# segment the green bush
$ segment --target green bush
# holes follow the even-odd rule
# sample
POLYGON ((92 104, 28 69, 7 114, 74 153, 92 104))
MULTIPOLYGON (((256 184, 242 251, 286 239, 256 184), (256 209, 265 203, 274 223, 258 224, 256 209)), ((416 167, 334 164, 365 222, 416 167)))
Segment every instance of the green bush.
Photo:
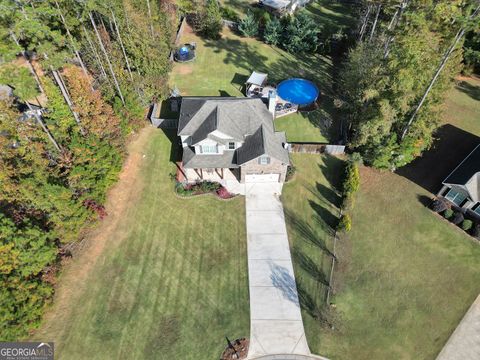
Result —
POLYGON ((265 28, 263 36, 264 38, 265 43, 276 46, 279 45, 282 37, 282 32, 283 30, 281 22, 276 18, 274 17, 273 19, 267 22, 265 28))
POLYGON ((454 212, 452 209, 446 209, 443 214, 444 218, 449 219, 451 218, 454 212))
POLYGON ((458 225, 463 222, 464 218, 463 214, 461 212, 457 211, 455 211, 453 216, 451 220, 451 222, 455 224, 456 225, 458 225))
POLYGON ((223 19, 235 22, 239 22, 240 20, 240 19, 236 11, 229 7, 226 7, 224 6, 220 8, 220 12, 223 19))
POLYGON ((344 211, 348 211, 353 209, 354 205, 354 196, 351 194, 347 195, 349 196, 345 196, 342 198, 342 202, 341 207, 344 211))
POLYGON ((473 222, 470 220, 466 219, 462 222, 461 227, 462 229, 466 231, 467 231, 471 229, 473 225, 473 222))
POLYGON ((348 162, 345 169, 345 177, 344 181, 342 185, 342 195, 345 197, 350 196, 350 194, 353 194, 359 190, 360 184, 360 178, 359 169, 357 164, 353 162, 348 162))
POLYGON ((219 5, 217 0, 207 0, 206 5, 202 14, 200 14, 200 28, 203 34, 208 37, 214 39, 218 38, 223 27, 222 22, 222 18, 219 5))
POLYGON ((286 176, 286 177, 285 181, 288 181, 292 179, 296 172, 296 170, 295 166, 291 165, 289 165, 287 169, 286 176))
POLYGON ((246 37, 254 37, 258 34, 259 28, 258 21, 251 12, 248 12, 245 18, 244 18, 240 21, 238 25, 238 29, 241 34, 246 37))
POLYGON ((351 223, 351 219, 349 215, 347 214, 343 214, 345 215, 342 215, 338 223, 337 227, 337 231, 344 232, 349 232, 351 229, 352 224, 351 223))

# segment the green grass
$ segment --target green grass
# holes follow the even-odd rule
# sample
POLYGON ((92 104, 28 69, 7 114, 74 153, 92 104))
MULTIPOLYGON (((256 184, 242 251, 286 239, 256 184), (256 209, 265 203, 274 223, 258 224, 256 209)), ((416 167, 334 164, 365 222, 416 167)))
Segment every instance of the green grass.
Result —
POLYGON ((321 324, 325 318, 325 297, 328 284, 332 258, 331 253, 333 245, 333 230, 338 220, 339 211, 338 207, 340 199, 337 191, 343 169, 343 161, 335 157, 310 154, 292 154, 292 161, 297 169, 294 180, 284 185, 282 199, 287 221, 287 226, 294 267, 296 282, 302 308, 302 315, 309 345, 311 350, 316 353, 323 353, 324 349, 319 347, 321 324))
MULTIPOLYGON (((193 62, 185 64, 175 64, 170 81, 172 87, 177 86, 182 95, 211 96, 244 96, 243 89, 245 82, 253 70, 269 73, 269 81, 275 83, 290 77, 302 77, 312 80, 319 86, 321 93, 321 106, 319 110, 308 114, 297 114, 285 117, 276 122, 277 131, 286 131, 288 141, 306 141, 327 142, 338 138, 339 127, 333 102, 332 86, 334 74, 334 69, 330 58, 318 54, 299 56, 294 56, 278 48, 270 46, 256 39, 244 38, 227 29, 223 31, 222 38, 218 40, 208 40, 196 35, 187 28, 182 37, 181 42, 197 42, 197 57, 193 62)), ((352 19, 347 14, 346 6, 337 4, 333 5, 323 1, 309 6, 308 9, 329 32, 351 23, 352 19)), ((224 0, 238 11, 244 11, 246 2, 224 0)))
POLYGON ((462 78, 461 80, 457 80, 457 84, 447 95, 445 103, 445 108, 443 118, 444 122, 454 125, 470 133, 480 136, 480 78, 462 78))
MULTIPOLYGON (((335 273, 333 302, 336 307, 328 309, 323 305, 325 298, 325 284, 312 279, 312 273, 322 279, 328 274, 330 262, 329 252, 309 244, 308 240, 317 238, 331 250, 330 225, 334 219, 338 198, 329 184, 337 184, 338 166, 332 161, 327 165, 327 159, 296 154, 292 159, 297 169, 296 181, 286 185, 283 198, 285 209, 296 214, 296 218, 288 217, 288 227, 293 249, 299 247, 304 256, 293 256, 296 275, 299 279, 299 288, 307 337, 311 351, 333 359, 434 359, 480 291, 480 246, 460 229, 440 218, 423 205, 422 201, 432 197, 426 190, 405 178, 393 173, 362 168, 361 175, 362 181, 352 214, 353 227, 351 233, 341 238, 337 244, 338 265, 335 273), (335 326, 333 330, 324 325, 327 321, 335 326), (310 189, 318 189, 316 196, 310 189), (309 263, 310 273, 304 269, 309 263), (305 261, 305 255, 314 261, 305 261), (312 200, 319 204, 312 207, 312 200), (319 211, 324 214, 318 219, 319 211)), ((480 80, 466 80, 471 86, 456 87, 450 92, 446 102, 445 121, 480 136, 478 91, 480 80)))
MULTIPOLYGON (((146 155, 141 166, 141 174, 144 184, 143 190, 131 189, 127 191, 142 191, 137 201, 130 204, 122 218, 109 235, 108 245, 99 258, 80 295, 65 308, 53 307, 50 319, 35 337, 54 341, 58 358, 69 359, 135 358, 140 359, 214 359, 219 357, 225 345, 225 335, 232 339, 249 335, 249 315, 244 200, 240 198, 225 202, 210 196, 180 200, 173 194, 173 184, 168 175, 175 167, 169 160, 171 143, 161 131, 157 130, 151 137, 146 147, 140 151, 146 155)), ((74 282, 63 286, 75 288, 81 285, 74 282)))

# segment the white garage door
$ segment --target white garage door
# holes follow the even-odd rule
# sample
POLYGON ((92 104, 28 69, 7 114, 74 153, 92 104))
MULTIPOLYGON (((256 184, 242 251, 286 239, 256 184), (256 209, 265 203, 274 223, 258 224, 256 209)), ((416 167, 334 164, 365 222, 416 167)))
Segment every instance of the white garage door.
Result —
POLYGON ((274 182, 278 182, 280 174, 276 173, 272 173, 274 174, 247 174, 245 178, 246 183, 261 183, 274 182))

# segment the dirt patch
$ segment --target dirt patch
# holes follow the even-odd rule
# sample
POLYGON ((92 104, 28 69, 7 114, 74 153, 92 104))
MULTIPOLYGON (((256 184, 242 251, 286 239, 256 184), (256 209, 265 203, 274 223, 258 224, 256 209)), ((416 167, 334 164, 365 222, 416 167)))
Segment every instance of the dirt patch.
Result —
POLYGON ((193 71, 191 66, 187 65, 177 65, 176 70, 177 73, 181 75, 185 75, 193 73, 191 72, 193 71))
POLYGON ((229 344, 224 351, 221 357, 221 360, 229 360, 246 359, 248 352, 249 344, 249 340, 245 338, 241 338, 229 343, 229 344))
POLYGON ((111 236, 122 219, 125 211, 137 201, 144 185, 139 174, 144 153, 144 148, 152 134, 158 130, 152 127, 144 127, 128 145, 128 155, 116 185, 109 190, 105 207, 108 215, 94 230, 90 231, 74 250, 74 256, 71 262, 64 268, 54 296, 53 306, 48 310, 44 316, 42 327, 37 331, 37 335, 41 335, 43 329, 55 327, 61 327, 62 318, 66 318, 71 311, 70 307, 76 297, 81 294, 88 278, 97 261, 105 249, 107 244, 114 245, 123 239, 111 236))

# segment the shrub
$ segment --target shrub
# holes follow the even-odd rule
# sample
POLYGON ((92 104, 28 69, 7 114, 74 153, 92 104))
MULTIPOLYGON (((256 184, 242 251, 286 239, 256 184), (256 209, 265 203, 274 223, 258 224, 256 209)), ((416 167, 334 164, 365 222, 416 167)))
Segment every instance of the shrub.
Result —
POLYGON ((222 19, 219 5, 217 0, 207 0, 205 8, 200 18, 200 28, 203 34, 206 36, 214 39, 219 37, 219 35, 222 29, 222 19))
POLYGON ((296 172, 296 170, 295 166, 291 165, 289 165, 287 169, 286 176, 286 177, 285 181, 288 181, 292 179, 296 172))
POLYGON ((455 211, 453 216, 451 220, 454 224, 458 225, 463 222, 464 218, 463 214, 461 212, 457 211, 455 211))
POLYGON ((291 53, 300 53, 308 51, 315 51, 318 45, 318 34, 320 30, 316 22, 311 16, 304 12, 299 12, 296 16, 288 18, 287 23, 284 29, 282 39, 282 45, 285 49, 287 51, 291 53))
POLYGON ((431 207, 433 211, 434 211, 437 213, 443 212, 443 211, 447 210, 448 207, 446 201, 445 201, 442 199, 435 199, 432 203, 431 207))
POLYGON ((480 239, 480 225, 476 224, 473 228, 471 233, 475 238, 480 239))
POLYGON ((453 213, 454 213, 452 209, 449 208, 445 210, 443 214, 443 215, 446 219, 450 219, 452 217, 453 213))
POLYGON ((473 225, 473 222, 470 220, 466 219, 462 221, 461 228, 465 231, 467 231, 471 229, 473 225))
POLYGON ((265 43, 276 46, 279 45, 282 37, 282 32, 283 30, 281 22, 275 17, 273 19, 267 22, 265 28, 263 38, 264 36, 264 39, 265 43))
POLYGON ((244 18, 239 22, 238 27, 239 32, 244 36, 249 37, 253 37, 257 35, 258 33, 259 28, 257 19, 254 16, 251 12, 248 12, 245 18, 244 18))
POLYGON ((229 192, 225 187, 221 186, 216 192, 217 196, 221 198, 222 199, 228 199, 234 197, 234 195, 230 193, 229 192))
POLYGON ((357 164, 353 162, 349 162, 345 169, 345 179, 342 185, 342 193, 344 197, 348 196, 354 193, 359 190, 360 184, 360 180, 359 169, 357 164))
POLYGON ((337 226, 337 231, 344 232, 349 232, 351 229, 351 220, 349 215, 348 214, 344 214, 340 219, 337 226))
POLYGON ((353 195, 349 194, 349 195, 343 197, 342 200, 341 208, 345 211, 349 211, 349 210, 353 209, 354 205, 354 199, 353 195))
POLYGON ((223 19, 235 22, 239 22, 239 17, 236 11, 229 7, 221 7, 220 11, 223 19))

